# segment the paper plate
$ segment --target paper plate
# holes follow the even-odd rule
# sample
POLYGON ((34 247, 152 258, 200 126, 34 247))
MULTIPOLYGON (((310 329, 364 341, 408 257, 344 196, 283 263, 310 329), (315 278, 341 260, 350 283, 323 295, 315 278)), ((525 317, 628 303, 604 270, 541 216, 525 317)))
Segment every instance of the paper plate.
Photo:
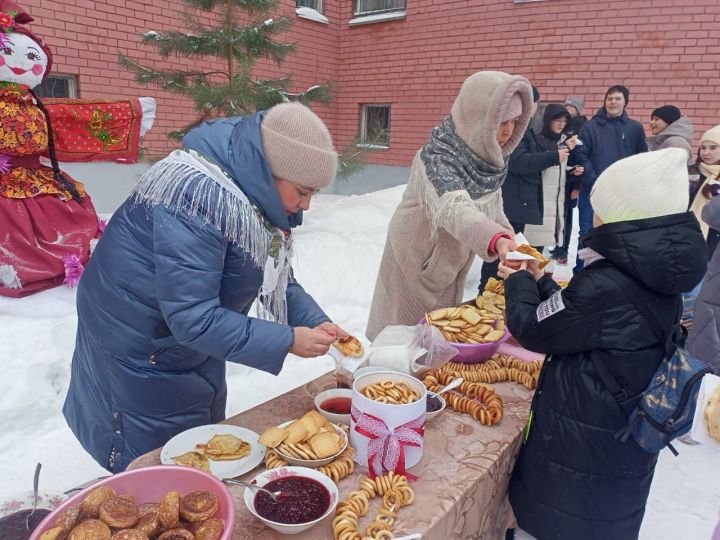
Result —
POLYGON ((720 451, 720 443, 709 435, 707 424, 705 417, 705 412, 710 398, 720 385, 720 377, 710 374, 708 374, 703 377, 698 397, 693 423, 690 434, 693 440, 720 451))
POLYGON ((223 461, 209 460, 210 471, 215 477, 222 478, 237 477, 250 471, 263 461, 266 453, 266 447, 259 443, 259 435, 254 431, 238 426, 213 424, 211 425, 199 426, 185 431, 170 439, 161 450, 161 463, 168 465, 176 465, 172 458, 194 450, 197 444, 205 444, 215 435, 230 434, 240 438, 251 445, 251 452, 246 456, 237 460, 223 461))

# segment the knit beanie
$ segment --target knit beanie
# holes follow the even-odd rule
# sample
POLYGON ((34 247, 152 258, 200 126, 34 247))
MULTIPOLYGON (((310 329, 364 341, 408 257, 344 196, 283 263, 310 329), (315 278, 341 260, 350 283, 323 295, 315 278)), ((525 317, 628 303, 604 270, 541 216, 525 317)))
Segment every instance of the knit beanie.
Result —
POLYGON ((618 161, 608 167, 598 178, 590 194, 590 199, 593 210, 604 223, 611 223, 644 219, 686 212, 689 204, 687 161, 687 150, 679 148, 669 148, 661 150, 638 154, 618 161))
POLYGON ((680 110, 676 107, 672 105, 664 105, 657 108, 651 113, 651 119, 653 116, 662 120, 669 125, 678 120, 682 115, 680 110))
POLYGON ((620 92, 624 97, 626 107, 629 102, 629 95, 630 93, 628 88, 622 85, 612 85, 607 91, 603 100, 603 103, 611 93, 620 92))
POLYGON ((335 151, 329 131, 320 118, 307 107, 299 103, 282 103, 268 110, 261 124, 261 132, 264 152, 272 173, 276 177, 316 190, 327 187, 335 178, 338 166, 338 157, 335 151))
POLYGON ((718 125, 706 131, 701 137, 700 142, 707 141, 715 143, 720 145, 720 125, 718 125))
POLYGON ((582 98, 575 96, 570 96, 565 99, 564 105, 573 106, 577 111, 577 115, 581 114, 584 107, 584 101, 582 98))

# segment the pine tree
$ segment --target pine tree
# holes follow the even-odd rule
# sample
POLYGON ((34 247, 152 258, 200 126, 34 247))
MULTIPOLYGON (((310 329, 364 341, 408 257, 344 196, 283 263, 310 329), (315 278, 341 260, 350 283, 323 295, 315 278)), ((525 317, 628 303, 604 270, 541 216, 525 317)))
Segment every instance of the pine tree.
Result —
POLYGON ((290 28, 292 22, 288 17, 270 18, 277 8, 278 0, 184 0, 188 6, 181 16, 188 33, 173 31, 163 32, 149 31, 142 34, 143 43, 157 47, 160 56, 165 60, 174 55, 196 60, 196 69, 183 70, 161 69, 144 65, 124 55, 120 55, 119 61, 122 66, 135 73, 137 82, 143 85, 155 85, 164 90, 192 99, 199 114, 197 120, 179 131, 169 133, 169 138, 180 140, 188 130, 210 117, 247 115, 285 101, 316 102, 328 103, 332 96, 330 84, 318 84, 297 93, 289 92, 292 84, 290 75, 274 79, 254 79, 251 73, 257 61, 268 58, 280 66, 284 59, 296 49, 294 44, 274 41, 274 37, 290 28), (204 21, 214 21, 218 24, 210 26, 204 21))

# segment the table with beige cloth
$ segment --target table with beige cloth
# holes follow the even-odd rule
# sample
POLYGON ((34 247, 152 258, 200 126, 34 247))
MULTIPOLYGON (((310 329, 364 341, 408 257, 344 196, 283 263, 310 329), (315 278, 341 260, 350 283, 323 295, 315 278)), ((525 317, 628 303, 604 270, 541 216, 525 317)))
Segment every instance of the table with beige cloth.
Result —
MULTIPOLYGON (((470 417, 447 409, 426 424, 423 459, 409 471, 419 478, 410 485, 416 492, 415 503, 402 509, 393 528, 396 537, 420 532, 425 540, 473 539, 478 540, 502 540, 506 530, 514 521, 507 497, 509 477, 522 440, 522 434, 529 412, 531 392, 516 383, 501 383, 493 386, 504 401, 504 416, 498 425, 487 427, 470 417)), ((327 374, 305 385, 226 420, 227 424, 245 427, 260 433, 269 426, 297 418, 314 407, 314 396, 324 389, 335 386, 334 374, 327 374)), ((278 539, 284 536, 266 527, 248 511, 243 501, 243 487, 229 486, 235 498, 236 522, 233 540, 257 540, 278 539)), ((306 540, 333 539, 330 517, 299 536, 306 540)), ((359 479, 368 472, 366 467, 358 466, 354 473, 339 483, 340 499, 358 487, 359 479)), ((136 458, 128 468, 133 469, 160 464, 160 449, 136 458)), ((360 520, 361 533, 377 513, 381 499, 376 496, 367 515, 360 520)), ((249 481, 262 470, 263 464, 240 478, 249 481)))

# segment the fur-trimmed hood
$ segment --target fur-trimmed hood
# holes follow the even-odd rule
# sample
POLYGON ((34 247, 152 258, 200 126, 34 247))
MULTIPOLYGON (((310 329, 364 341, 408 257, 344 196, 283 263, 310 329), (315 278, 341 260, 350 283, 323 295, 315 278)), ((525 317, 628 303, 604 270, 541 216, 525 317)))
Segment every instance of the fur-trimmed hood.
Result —
POLYGON ((457 133, 469 147, 484 160, 495 167, 502 167, 509 156, 519 143, 530 121, 532 114, 532 89, 528 80, 521 76, 495 71, 481 71, 472 75, 465 80, 451 110, 451 114, 457 133), (510 139, 501 147, 495 138, 504 112, 515 92, 519 94, 522 101, 523 110, 510 139))

